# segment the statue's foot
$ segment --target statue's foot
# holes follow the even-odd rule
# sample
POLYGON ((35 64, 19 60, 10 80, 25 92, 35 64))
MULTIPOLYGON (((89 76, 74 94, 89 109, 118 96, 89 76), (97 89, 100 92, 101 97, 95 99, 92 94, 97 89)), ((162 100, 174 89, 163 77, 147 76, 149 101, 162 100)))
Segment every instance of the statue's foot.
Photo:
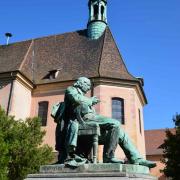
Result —
POLYGON ((133 164, 145 166, 151 168, 152 168, 156 167, 156 163, 152 161, 150 161, 143 159, 138 159, 134 161, 133 164))
POLYGON ((105 158, 103 159, 103 163, 118 163, 123 164, 124 162, 123 161, 118 159, 114 157, 110 158, 105 158))

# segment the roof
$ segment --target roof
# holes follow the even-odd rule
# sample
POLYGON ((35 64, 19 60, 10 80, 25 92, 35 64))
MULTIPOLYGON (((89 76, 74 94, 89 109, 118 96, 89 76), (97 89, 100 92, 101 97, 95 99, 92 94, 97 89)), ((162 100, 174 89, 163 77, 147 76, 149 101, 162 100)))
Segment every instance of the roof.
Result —
POLYGON ((37 84, 42 84, 46 83, 66 81, 70 80, 74 80, 81 76, 85 76, 89 78, 97 77, 101 77, 114 78, 125 80, 131 80, 140 81, 132 76, 128 71, 121 56, 111 33, 108 27, 102 37, 97 40, 91 40, 87 38, 86 34, 86 30, 77 31, 75 32, 56 35, 35 39, 30 40, 7 45, 0 46, 0 73, 12 71, 20 71, 24 75, 30 80, 37 84), (55 69, 59 69, 59 75, 55 78, 47 78, 50 71, 57 70, 55 69))
POLYGON ((23 42, 15 43, 13 44, 0 46, 0 73, 12 71, 14 71, 19 69, 23 60, 24 59, 27 52, 31 43, 31 41, 25 41, 23 42))
MULTIPOLYGON (((160 147, 163 143, 166 137, 166 129, 157 129, 155 130, 145 130, 145 139, 146 151, 146 155, 162 155, 163 153, 163 149, 160 148, 160 147)), ((169 129, 170 131, 174 133, 175 131, 175 129, 169 129)))

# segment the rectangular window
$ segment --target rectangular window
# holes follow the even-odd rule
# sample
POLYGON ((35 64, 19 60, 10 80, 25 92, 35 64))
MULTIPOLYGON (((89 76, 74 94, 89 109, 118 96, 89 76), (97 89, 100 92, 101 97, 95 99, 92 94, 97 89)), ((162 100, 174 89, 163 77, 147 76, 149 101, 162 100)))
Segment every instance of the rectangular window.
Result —
POLYGON ((39 102, 38 114, 38 118, 39 116, 41 119, 42 126, 46 126, 47 125, 47 121, 48 109, 48 104, 50 104, 46 101, 42 101, 44 102, 39 102))
POLYGON ((120 98, 112 98, 112 118, 120 121, 122 123, 120 124, 125 124, 124 117, 124 100, 120 98))

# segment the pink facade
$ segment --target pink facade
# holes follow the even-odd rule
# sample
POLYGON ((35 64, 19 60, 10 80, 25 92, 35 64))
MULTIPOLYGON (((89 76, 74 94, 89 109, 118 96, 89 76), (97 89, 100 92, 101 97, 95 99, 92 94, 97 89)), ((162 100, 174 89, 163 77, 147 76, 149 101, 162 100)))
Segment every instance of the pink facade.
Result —
POLYGON ((32 97, 31 96, 31 90, 24 86, 23 84, 16 80, 14 80, 13 84, 12 93, 11 102, 11 106, 9 112, 9 114, 15 116, 16 119, 27 119, 25 118, 30 117, 31 101, 32 97))
POLYGON ((47 122, 47 126, 42 128, 46 131, 46 135, 44 141, 45 144, 49 144, 50 146, 54 148, 55 146, 55 132, 56 124, 55 124, 53 119, 50 114, 51 114, 51 109, 54 104, 60 102, 58 101, 63 101, 64 95, 62 94, 58 94, 60 95, 51 95, 45 96, 41 95, 43 96, 33 97, 32 99, 31 116, 32 117, 33 117, 38 115, 38 103, 43 101, 47 101, 49 102, 48 115, 47 122))
MULTIPOLYGON (((124 99, 124 105, 125 121, 125 125, 121 125, 131 138, 133 142, 136 146, 142 155, 145 157, 145 153, 144 134, 143 115, 142 114, 143 105, 140 101, 135 89, 133 88, 129 88, 121 86, 114 86, 100 85, 96 87, 94 91, 94 95, 98 97, 101 101, 101 102, 96 108, 99 113, 103 115, 108 117, 112 117, 112 98, 117 97, 115 98, 120 98, 124 99), (141 124, 141 131, 140 133, 139 114, 139 109, 141 112, 141 120, 140 118, 141 124)), ((116 155, 120 158, 124 160, 125 156, 120 147, 118 147, 116 153, 116 155)), ((99 157, 102 157, 102 146, 100 150, 101 156, 99 157)))
MULTIPOLYGON (((124 100, 124 113, 125 125, 121 125, 124 129, 132 139, 133 142, 136 146, 142 155, 145 157, 144 131, 143 120, 143 114, 142 112, 144 104, 139 95, 136 86, 129 86, 127 87, 120 83, 117 86, 110 84, 107 85, 103 84, 96 84, 94 87, 93 92, 90 92, 86 95, 89 96, 93 93, 93 95, 98 97, 101 102, 95 106, 97 113, 101 114, 108 117, 112 117, 112 98, 120 98, 124 100), (139 112, 142 113, 139 118, 139 112), (140 125, 141 127, 141 133, 140 130, 140 125)), ((28 88, 17 80, 14 80, 13 84, 11 101, 9 111, 10 115, 15 115, 16 119, 24 119, 28 117, 33 117, 38 116, 39 103, 44 101, 48 102, 48 108, 47 125, 42 129, 46 130, 46 135, 44 139, 44 143, 48 144, 54 148, 55 144, 55 131, 56 125, 51 115, 51 109, 54 104, 64 100, 64 92, 67 87, 73 84, 73 82, 69 82, 52 84, 40 85, 33 89, 28 88)), ((0 91, 1 99, 1 103, 3 106, 3 93, 8 94, 6 101, 8 100, 10 89, 10 84, 5 85, 0 91)), ((116 152, 116 155, 120 158, 124 160, 125 156, 119 146, 116 152)), ((102 145, 99 148, 99 160, 102 161, 102 145)))
MULTIPOLYGON (((103 85, 99 85, 94 88, 94 96, 97 96, 101 101, 101 103, 95 106, 97 112, 105 116, 110 117, 112 116, 111 112, 112 108, 111 101, 113 97, 118 97, 124 99, 125 105, 124 109, 125 111, 125 125, 122 125, 125 130, 129 135, 132 139, 134 143, 143 156, 145 156, 144 134, 143 119, 141 119, 141 128, 142 132, 140 134, 139 123, 139 114, 138 110, 143 108, 143 104, 140 101, 135 89, 133 88, 120 87, 103 85)), ((73 83, 66 83, 64 84, 59 84, 43 85, 38 87, 33 91, 32 96, 31 113, 31 117, 38 116, 38 107, 39 102, 47 101, 49 103, 47 125, 48 126, 42 128, 46 130, 46 136, 43 142, 48 144, 54 148, 55 142, 55 129, 56 125, 50 115, 52 106, 56 103, 64 100, 64 92, 67 87, 73 83)), ((124 159, 125 157, 120 148, 118 148, 116 153, 118 157, 124 159)), ((101 162, 102 156, 102 146, 100 146, 99 151, 99 158, 101 162)), ((90 92, 86 95, 90 97, 90 92)))
POLYGON ((1 107, 7 111, 9 103, 9 99, 11 87, 11 83, 7 81, 1 81, 0 84, 0 103, 1 107))

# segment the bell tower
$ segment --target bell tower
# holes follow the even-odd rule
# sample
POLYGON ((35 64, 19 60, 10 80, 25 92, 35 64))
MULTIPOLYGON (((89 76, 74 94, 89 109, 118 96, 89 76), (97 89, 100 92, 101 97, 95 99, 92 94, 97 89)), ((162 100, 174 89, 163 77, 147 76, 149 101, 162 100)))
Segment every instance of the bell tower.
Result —
POLYGON ((105 30, 107 25, 107 0, 89 0, 88 7, 89 5, 89 19, 87 27, 88 31, 88 37, 91 39, 97 39, 101 37, 105 30))

